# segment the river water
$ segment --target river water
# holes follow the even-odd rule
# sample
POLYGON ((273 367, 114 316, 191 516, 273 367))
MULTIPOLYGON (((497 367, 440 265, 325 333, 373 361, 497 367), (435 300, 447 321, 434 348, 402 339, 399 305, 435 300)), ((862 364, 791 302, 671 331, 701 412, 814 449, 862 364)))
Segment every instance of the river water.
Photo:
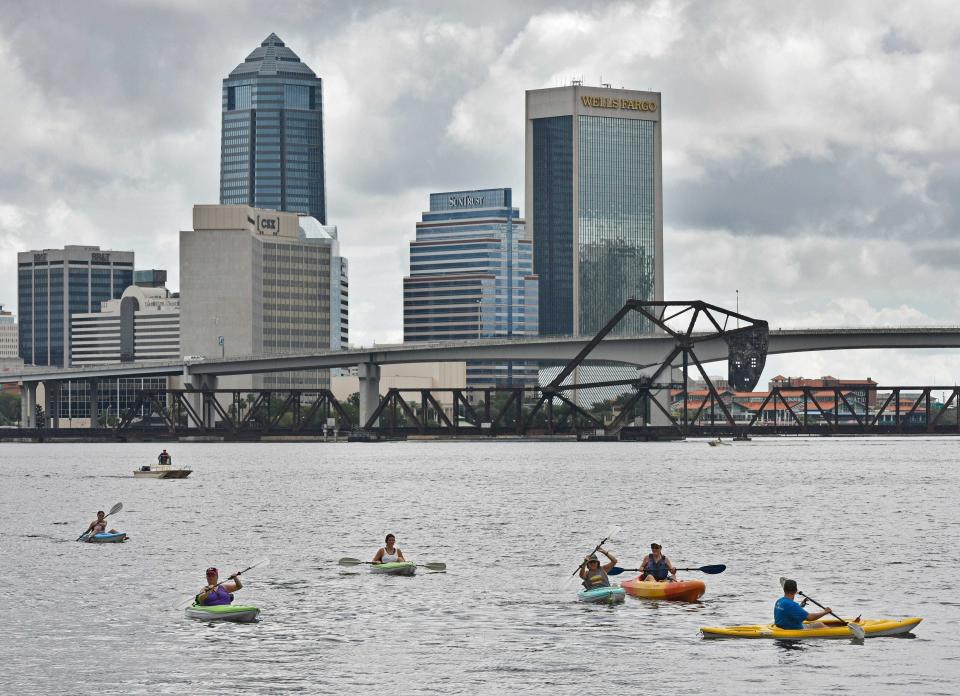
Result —
POLYGON ((702 441, 667 443, 418 442, 388 443, 173 444, 175 463, 193 466, 193 476, 183 481, 134 480, 131 470, 156 458, 155 444, 0 444, 0 531, 3 535, 3 629, 0 633, 0 683, 5 694, 63 694, 400 693, 405 694, 594 693, 764 694, 768 693, 955 694, 960 680, 960 603, 954 589, 960 557, 960 472, 956 439, 760 439, 727 447, 709 447, 702 441), (571 572, 614 522, 624 530, 608 547, 633 568, 653 540, 680 566, 727 563, 726 573, 706 577, 707 593, 699 604, 661 603, 632 599, 612 608, 577 604, 571 572), (801 589, 846 616, 924 618, 913 637, 787 644, 766 640, 703 640, 699 626, 769 622, 781 574, 797 578, 801 589), (271 562, 250 572, 236 601, 262 607, 257 624, 211 624, 187 619, 174 607, 202 587, 204 567, 215 564, 225 575, 267 557, 271 562), (396 579, 337 567, 339 556, 371 557, 389 531, 410 560, 447 562, 449 571, 396 579), (121 546, 73 543, 95 512, 119 501, 125 508, 110 522, 132 538, 121 546))

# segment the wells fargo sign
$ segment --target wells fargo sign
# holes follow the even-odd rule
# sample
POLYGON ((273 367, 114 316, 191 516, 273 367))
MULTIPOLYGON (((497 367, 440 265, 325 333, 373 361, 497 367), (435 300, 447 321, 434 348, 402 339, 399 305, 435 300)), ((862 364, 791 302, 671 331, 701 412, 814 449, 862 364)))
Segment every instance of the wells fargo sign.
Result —
POLYGON ((621 109, 652 112, 657 111, 657 106, 656 102, 639 100, 610 98, 597 96, 591 96, 581 95, 582 106, 596 108, 621 109))

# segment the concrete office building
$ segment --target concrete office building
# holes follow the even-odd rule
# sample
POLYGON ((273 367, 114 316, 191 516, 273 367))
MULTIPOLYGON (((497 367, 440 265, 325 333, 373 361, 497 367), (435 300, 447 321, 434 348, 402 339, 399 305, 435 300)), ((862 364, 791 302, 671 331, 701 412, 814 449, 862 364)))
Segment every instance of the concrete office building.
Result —
POLYGON ((19 360, 18 326, 15 318, 11 312, 4 310, 2 305, 0 305, 0 361, 4 361, 19 360))
POLYGON ((324 172, 322 80, 273 33, 223 80, 220 202, 308 214, 326 225, 325 177, 324 172))
POLYGON ((65 367, 70 357, 70 319, 72 314, 98 311, 102 302, 118 298, 133 281, 134 252, 103 250, 96 246, 67 246, 62 249, 48 249, 18 253, 18 286, 19 354, 27 365, 65 367))
MULTIPOLYGON (((410 275, 404 278, 404 341, 437 341, 537 335, 537 277, 533 273, 532 243, 517 209, 513 207, 511 188, 433 193, 430 197, 430 208, 416 225, 416 240, 410 243, 410 275)), ((536 383, 537 372, 535 363, 496 363, 470 361, 466 366, 467 387, 484 387, 536 383)))
MULTIPOLYGON (((348 338, 348 306, 347 261, 340 256, 336 228, 296 214, 253 208, 243 205, 195 205, 193 212, 193 229, 180 233, 181 331, 181 355, 186 356, 246 356, 325 351, 345 346, 348 338)), ((272 373, 224 378, 217 385, 222 388, 254 388, 313 389, 330 387, 327 369, 296 373, 272 373)))
MULTIPOLYGON (((661 93, 576 85, 526 91, 526 135, 525 170, 527 222, 534 244, 534 270, 539 276, 539 326, 541 335, 591 335, 597 332, 629 298, 656 300, 663 299, 661 116, 661 93)), ((616 333, 629 334, 650 330, 636 314, 622 322, 616 333)))
POLYGON ((124 291, 120 299, 104 302, 100 312, 74 314, 71 319, 71 364, 76 366, 179 359, 180 355, 180 316, 179 297, 175 297, 164 287, 147 287, 131 286, 124 291))

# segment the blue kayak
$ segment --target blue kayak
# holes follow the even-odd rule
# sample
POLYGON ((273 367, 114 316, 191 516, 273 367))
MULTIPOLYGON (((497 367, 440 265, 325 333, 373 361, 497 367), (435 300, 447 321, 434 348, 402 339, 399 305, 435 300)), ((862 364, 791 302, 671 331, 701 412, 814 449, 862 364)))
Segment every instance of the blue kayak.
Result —
POLYGON ((583 602, 609 604, 622 603, 625 599, 625 590, 619 587, 601 587, 588 590, 583 590, 577 593, 578 599, 583 602))
POLYGON ((90 543, 120 543, 126 540, 127 536, 125 532, 117 532, 115 533, 100 533, 86 536, 81 540, 90 543))

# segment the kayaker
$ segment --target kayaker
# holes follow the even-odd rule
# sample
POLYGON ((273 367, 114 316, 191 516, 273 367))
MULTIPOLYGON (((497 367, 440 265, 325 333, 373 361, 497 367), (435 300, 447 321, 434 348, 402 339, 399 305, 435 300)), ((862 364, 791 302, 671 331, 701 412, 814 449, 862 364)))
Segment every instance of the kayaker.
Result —
POLYGON ((610 586, 607 572, 615 566, 617 562, 617 558, 602 547, 600 547, 596 550, 602 553, 608 558, 608 562, 602 565, 595 553, 591 554, 584 559, 584 564, 581 565, 579 575, 583 581, 583 585, 587 590, 610 586))
POLYGON ((164 450, 158 455, 158 464, 163 465, 170 465, 172 461, 172 457, 168 454, 166 449, 162 449, 164 450))
POLYGON ((819 612, 808 612, 794 600, 798 589, 796 581, 792 579, 788 579, 783 582, 784 596, 778 599, 774 608, 774 623, 779 628, 787 630, 800 630, 825 627, 826 625, 816 620, 832 612, 829 607, 819 612))
MULTIPOLYGON (((105 519, 106 514, 102 509, 96 512, 97 518, 91 522, 85 534, 99 534, 107 532, 105 519)), ((110 529, 109 533, 114 534, 118 532, 114 529, 110 529)))
POLYGON ((676 582, 676 570, 672 563, 662 552, 662 546, 655 542, 651 544, 651 552, 644 557, 640 564, 641 570, 640 580, 645 581, 668 582, 676 582))
POLYGON ((218 577, 218 568, 211 567, 206 570, 207 584, 196 597, 196 604, 206 606, 229 605, 233 600, 233 593, 242 588, 239 572, 229 576, 227 581, 220 583, 218 577))
POLYGON ((395 537, 392 533, 385 536, 385 546, 379 549, 372 560, 373 564, 377 564, 397 562, 407 562, 401 550, 395 547, 395 537))

